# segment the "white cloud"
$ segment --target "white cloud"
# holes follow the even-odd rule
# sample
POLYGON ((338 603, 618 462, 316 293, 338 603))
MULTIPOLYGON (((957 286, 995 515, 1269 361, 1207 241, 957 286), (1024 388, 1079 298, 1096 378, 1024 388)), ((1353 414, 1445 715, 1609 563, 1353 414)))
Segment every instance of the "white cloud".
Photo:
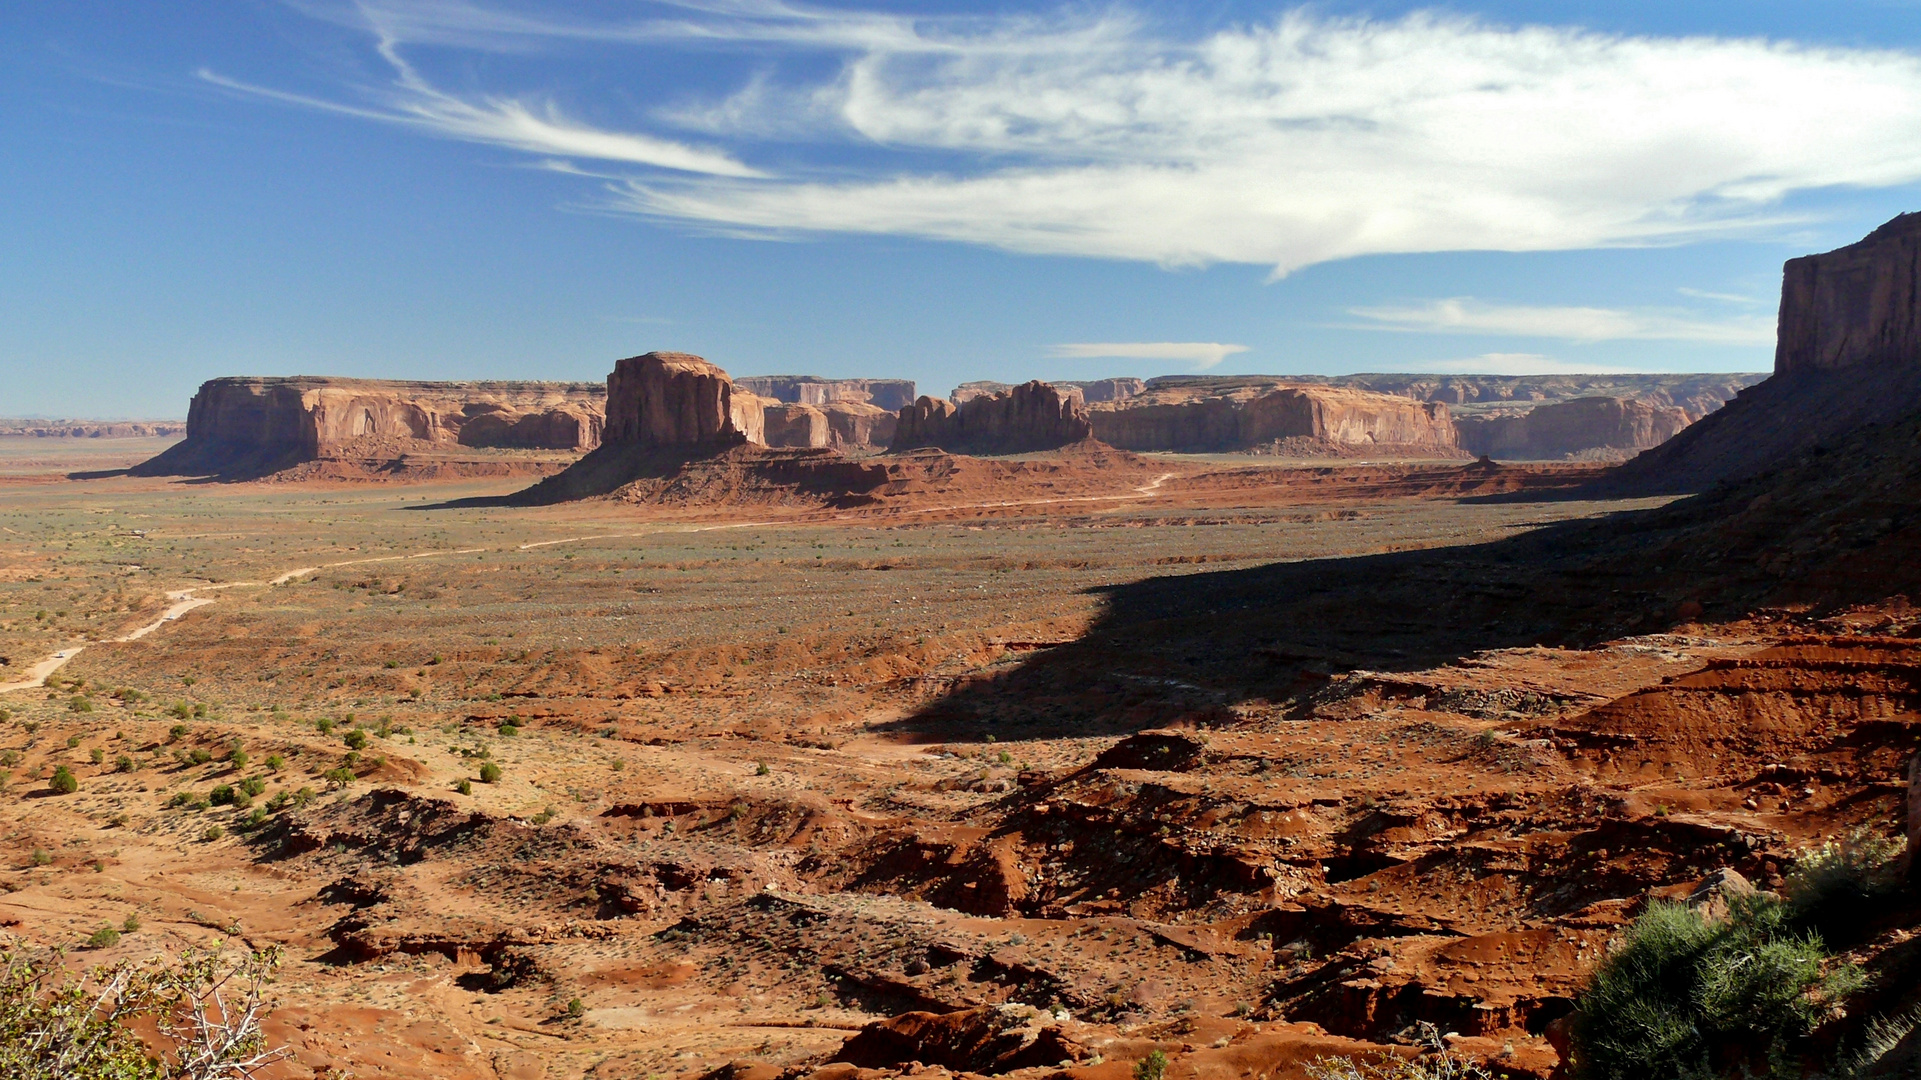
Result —
POLYGON ((1373 329, 1550 338, 1581 342, 1621 340, 1671 340, 1733 345, 1772 345, 1776 336, 1774 318, 1756 315, 1714 320, 1670 311, 1572 306, 1545 306, 1487 303, 1470 298, 1450 298, 1406 304, 1349 308, 1348 313, 1369 320, 1373 329))
POLYGON ((1055 358, 1107 358, 1169 360, 1190 363, 1198 370, 1207 370, 1220 364, 1227 356, 1249 351, 1245 345, 1207 342, 1136 342, 1132 343, 1071 343, 1052 346, 1049 355, 1055 358))
POLYGON ((1272 266, 1276 273, 1361 254, 1478 250, 1533 251, 1662 243, 1781 226, 1783 197, 1813 188, 1889 186, 1921 181, 1921 57, 1900 50, 1806 46, 1768 40, 1608 35, 1565 27, 1506 27, 1451 15, 1418 13, 1391 20, 1325 17, 1307 9, 1193 38, 1170 36, 1122 7, 1083 13, 919 18, 754 0, 698 0, 646 8, 669 15, 618 22, 563 21, 462 2, 392 4, 369 0, 328 16, 369 26, 398 72, 384 112, 437 133, 542 153, 634 162, 706 175, 634 177, 611 186, 609 204, 635 213, 747 233, 866 232, 952 240, 1012 250, 1189 265, 1228 261, 1272 266), (601 131, 518 97, 455 97, 429 85, 398 58, 411 41, 448 49, 528 50, 544 42, 584 42, 636 52, 670 47, 833 58, 830 74, 770 76, 763 67, 719 100, 654 102, 650 122, 738 144, 735 155, 638 132, 601 131), (756 170, 744 163, 769 140, 861 153, 833 169, 756 170))

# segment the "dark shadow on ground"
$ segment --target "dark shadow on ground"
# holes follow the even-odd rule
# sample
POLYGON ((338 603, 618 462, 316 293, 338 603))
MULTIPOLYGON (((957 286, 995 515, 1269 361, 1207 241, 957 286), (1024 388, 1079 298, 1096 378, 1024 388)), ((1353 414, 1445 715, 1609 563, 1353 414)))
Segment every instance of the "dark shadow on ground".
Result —
POLYGON ((1105 611, 1085 635, 1001 670, 979 673, 886 730, 917 741, 1007 740, 1121 733, 1172 725, 1229 723, 1235 707, 1268 702, 1285 714, 1337 673, 1364 670, 1390 675, 1451 663, 1485 650, 1541 645, 1585 647, 1619 637, 1668 630, 1691 621, 1732 621, 1771 605, 1801 605, 1810 615, 1899 595, 1921 598, 1921 414, 1864 429, 1830 446, 1811 447, 1774 470, 1659 507, 1558 524, 1492 543, 1146 579, 1104 589, 1105 611))

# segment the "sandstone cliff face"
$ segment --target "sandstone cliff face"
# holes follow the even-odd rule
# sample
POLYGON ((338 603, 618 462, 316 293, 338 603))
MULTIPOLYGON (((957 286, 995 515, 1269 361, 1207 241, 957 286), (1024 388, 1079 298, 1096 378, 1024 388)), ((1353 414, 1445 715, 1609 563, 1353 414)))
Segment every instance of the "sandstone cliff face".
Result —
POLYGON ((341 457, 394 457, 416 446, 502 447, 589 450, 601 441, 605 393, 597 384, 520 382, 428 382, 301 377, 225 377, 204 382, 190 404, 186 440, 134 470, 137 474, 164 475, 187 472, 259 472, 313 460, 341 457))
POLYGON ((1859 242, 1827 253, 1790 260, 1784 267, 1775 374, 1662 446, 1646 452, 1624 465, 1613 480, 1622 487, 1636 490, 1697 491, 1723 480, 1739 480, 1791 461, 1795 456, 1849 437, 1857 428, 1900 421, 1921 408, 1921 214, 1902 214, 1859 242))
POLYGON ((735 380, 735 388, 781 403, 819 406, 838 403, 864 403, 890 413, 894 413, 916 400, 914 380, 886 379, 852 379, 832 380, 811 376, 744 376, 735 380))
POLYGON ((761 441, 770 447, 862 449, 887 446, 895 433, 897 413, 864 402, 836 401, 820 404, 794 404, 768 403, 765 412, 765 437, 761 441))
POLYGON ((1303 387, 1244 385, 1222 392, 1180 388, 1152 389, 1134 397, 1097 406, 1090 413, 1096 438, 1123 449, 1210 452, 1241 450, 1299 438, 1345 447, 1392 448, 1451 453, 1458 447, 1447 405, 1339 387, 1321 386, 1303 387))
POLYGON ((826 413, 816 406, 807 404, 776 404, 765 409, 765 444, 772 447, 799 448, 821 448, 829 445, 831 434, 826 413))
POLYGON ((1660 445, 1687 427, 1692 418, 1681 408, 1613 397, 1593 397, 1539 406, 1520 414, 1466 417, 1455 420, 1461 446, 1469 453, 1507 459, 1550 460, 1612 452, 1624 455, 1660 445))
POLYGON ((1899 215, 1857 243, 1830 252, 1793 259, 1785 263, 1779 320, 1775 372, 1781 374, 1812 370, 1832 370, 1870 363, 1921 363, 1921 212, 1899 215))
POLYGON ((1088 404, 1123 401, 1138 395, 1146 390, 1146 383, 1139 378, 1120 377, 1097 380, 1063 383, 1081 390, 1083 398, 1088 404))
POLYGON ((760 427, 762 409, 758 398, 736 405, 732 383, 725 371, 700 357, 685 353, 654 352, 619 360, 608 379, 605 444, 644 447, 671 447, 726 446, 748 441, 748 433, 741 429, 760 427))
POLYGON ((972 398, 958 405, 925 396, 900 411, 890 448, 895 451, 934 446, 954 453, 983 454, 1011 454, 1053 449, 1087 440, 1093 434, 1087 410, 1078 392, 1035 381, 1001 392, 972 398))

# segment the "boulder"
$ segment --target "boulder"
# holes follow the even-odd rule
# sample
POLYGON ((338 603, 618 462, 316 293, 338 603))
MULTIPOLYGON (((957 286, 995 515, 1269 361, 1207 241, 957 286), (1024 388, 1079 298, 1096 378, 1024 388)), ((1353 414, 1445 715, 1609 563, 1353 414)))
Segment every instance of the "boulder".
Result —
POLYGON ((191 402, 184 441, 133 470, 138 475, 266 472, 306 461, 340 458, 393 458, 414 448, 449 446, 590 450, 601 441, 606 395, 598 384, 487 381, 429 382, 296 376, 292 377, 222 377, 203 383, 191 402))
POLYGON ((1688 426, 1691 420, 1685 409, 1637 400, 1603 396, 1542 405, 1518 414, 1498 414, 1457 418, 1455 424, 1460 447, 1468 453, 1506 459, 1554 460, 1605 451, 1636 452, 1662 444, 1688 426))
POLYGON ((608 377, 605 440, 608 445, 639 447, 723 447, 749 441, 742 428, 759 426, 758 398, 736 408, 732 383, 724 370, 700 357, 678 352, 654 352, 619 360, 608 377))
POLYGON ((932 446, 955 453, 984 454, 1010 454, 1054 449, 1088 440, 1093 434, 1088 412, 1077 391, 1060 389, 1037 380, 1001 392, 974 397, 958 405, 924 396, 900 411, 890 449, 895 451, 932 446))
POLYGON ((833 380, 804 375, 746 376, 735 380, 735 388, 778 402, 790 404, 821 405, 840 403, 864 403, 891 413, 912 403, 916 397, 914 380, 896 379, 849 379, 833 380))
POLYGON ((1017 1005, 990 1005, 944 1013, 910 1012, 870 1023, 846 1041, 832 1060, 867 1068, 899 1068, 913 1062, 960 1071, 993 1075, 1023 1068, 1059 1066, 1090 1057, 1086 1047, 1063 1031, 1063 1026, 1028 1007, 1017 1005))

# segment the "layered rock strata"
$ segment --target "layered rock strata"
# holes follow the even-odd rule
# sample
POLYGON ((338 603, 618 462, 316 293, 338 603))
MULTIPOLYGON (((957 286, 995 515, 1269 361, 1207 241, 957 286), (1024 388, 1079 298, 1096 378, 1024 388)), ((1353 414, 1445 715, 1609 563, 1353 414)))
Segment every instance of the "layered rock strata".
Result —
POLYGON ((744 401, 737 407, 732 382, 724 370, 696 355, 676 352, 653 352, 618 360, 607 381, 606 445, 649 447, 727 446, 749 441, 747 429, 760 427, 760 400, 744 401))
POLYGON ((1090 439, 1094 435, 1088 411, 1078 392, 1061 388, 1035 380, 1002 392, 973 397, 959 404, 924 396, 900 411, 890 449, 894 451, 933 446, 954 453, 983 454, 1011 454, 1055 449, 1090 439))
POLYGON ((1623 455, 1658 446, 1685 429, 1692 420, 1684 409, 1644 401, 1611 397, 1593 397, 1536 407, 1520 414, 1460 417, 1454 420, 1460 446, 1469 453, 1507 459, 1550 460, 1614 452, 1623 455))
POLYGON ((867 404, 892 414, 916 399, 914 380, 890 379, 850 379, 832 380, 813 376, 775 375, 743 377, 735 380, 736 388, 779 403, 819 406, 838 403, 867 404))
POLYGON ((1094 407, 1090 414, 1095 437, 1118 448, 1146 451, 1234 451, 1299 439, 1341 447, 1396 448, 1453 454, 1459 451, 1447 405, 1336 387, 1243 387, 1223 393, 1193 392, 1182 388, 1150 389, 1139 396, 1094 407))
POLYGON ((592 383, 489 382, 429 382, 297 376, 293 377, 223 377, 204 382, 191 402, 184 441, 133 470, 140 475, 265 471, 313 460, 360 457, 392 458, 416 448, 446 446, 572 450, 590 450, 600 442, 605 412, 603 387, 592 383))
POLYGON ((1775 372, 1832 371, 1870 363, 1921 361, 1921 212, 1898 215, 1859 242, 1833 251, 1789 260, 1785 265, 1779 314, 1775 372))
POLYGON ((828 447, 858 449, 887 446, 893 437, 897 421, 897 414, 862 402, 834 402, 820 405, 796 404, 770 404, 765 411, 765 444, 771 447, 792 448, 828 447))

